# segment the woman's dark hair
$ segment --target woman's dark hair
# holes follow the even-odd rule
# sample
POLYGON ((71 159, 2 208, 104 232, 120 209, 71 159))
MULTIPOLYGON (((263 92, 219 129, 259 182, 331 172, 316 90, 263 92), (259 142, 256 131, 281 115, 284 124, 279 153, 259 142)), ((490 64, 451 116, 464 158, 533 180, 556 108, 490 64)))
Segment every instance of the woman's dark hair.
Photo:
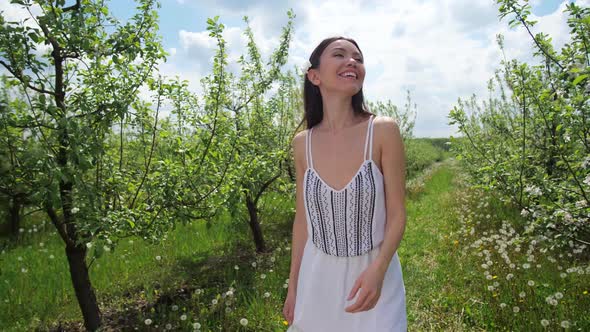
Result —
MULTIPOLYGON (((303 91, 304 107, 304 117, 298 127, 300 127, 304 121, 308 130, 323 120, 323 104, 320 89, 309 80, 306 73, 304 73, 304 87, 303 91)), ((362 53, 356 41, 350 38, 339 36, 324 39, 314 50, 310 56, 309 61, 311 65, 310 69, 318 68, 320 64, 320 57, 328 45, 337 40, 345 40, 354 44, 362 55, 362 53)), ((364 102, 363 90, 362 89, 352 97, 352 106, 355 114, 373 114, 367 111, 367 107, 364 102)))

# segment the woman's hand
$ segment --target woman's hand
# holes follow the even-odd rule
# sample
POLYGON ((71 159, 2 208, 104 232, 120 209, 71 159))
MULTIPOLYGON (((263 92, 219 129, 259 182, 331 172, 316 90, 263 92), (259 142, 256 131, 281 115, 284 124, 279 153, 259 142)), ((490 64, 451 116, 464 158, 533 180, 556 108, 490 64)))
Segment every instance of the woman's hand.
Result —
POLYGON ((347 301, 353 300, 360 288, 360 294, 355 303, 345 308, 345 312, 353 313, 370 310, 377 304, 380 296, 386 269, 374 263, 369 266, 357 279, 347 299, 347 301))
POLYGON ((296 292, 294 291, 289 290, 286 299, 284 303, 283 313, 285 320, 289 323, 287 324, 292 325, 294 317, 294 312, 296 296, 296 292))

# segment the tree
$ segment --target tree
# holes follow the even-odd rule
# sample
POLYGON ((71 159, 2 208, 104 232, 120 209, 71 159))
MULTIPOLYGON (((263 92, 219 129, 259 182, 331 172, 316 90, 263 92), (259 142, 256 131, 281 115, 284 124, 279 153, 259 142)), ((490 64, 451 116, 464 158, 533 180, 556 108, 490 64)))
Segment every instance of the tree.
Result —
MULTIPOLYGON (((26 8, 32 16, 20 22, 8 22, 0 14, 0 64, 11 74, 11 82, 16 83, 26 97, 27 108, 10 113, 16 124, 25 124, 30 136, 21 139, 38 143, 40 151, 31 161, 37 168, 23 170, 39 184, 36 195, 64 243, 73 285, 88 330, 96 330, 101 324, 100 312, 88 273, 87 254, 91 241, 112 242, 109 237, 131 233, 153 234, 155 229, 165 227, 165 219, 155 213, 158 209, 147 208, 152 197, 145 194, 144 177, 150 169, 148 161, 142 169, 125 170, 122 151, 118 156, 110 154, 107 147, 111 129, 134 118, 140 123, 153 119, 155 131, 159 108, 153 113, 148 103, 137 101, 138 88, 147 82, 159 96, 162 92, 160 82, 150 78, 158 61, 165 57, 157 34, 156 1, 142 0, 138 3, 138 12, 127 24, 122 25, 110 15, 102 1, 77 0, 74 5, 66 6, 64 0, 50 2, 40 1, 12 0, 12 4, 26 8), (35 17, 31 12, 33 5, 40 9, 41 14, 35 17), (112 173, 115 158, 119 158, 118 169, 112 173), (121 189, 121 183, 129 187, 121 189)), ((121 125, 120 130, 121 152, 124 146, 124 132, 121 125)))

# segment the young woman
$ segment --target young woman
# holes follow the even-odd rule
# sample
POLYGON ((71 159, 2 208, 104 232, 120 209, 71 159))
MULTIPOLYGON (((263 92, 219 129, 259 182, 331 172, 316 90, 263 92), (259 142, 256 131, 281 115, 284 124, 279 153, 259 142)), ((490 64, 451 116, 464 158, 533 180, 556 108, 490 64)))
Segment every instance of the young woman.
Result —
POLYGON ((288 293, 284 306, 283 313, 290 326, 288 331, 318 332, 335 331, 341 332, 406 331, 405 289, 397 249, 402 238, 406 219, 404 203, 405 173, 404 149, 399 129, 394 120, 388 117, 377 117, 365 108, 362 89, 365 73, 362 53, 354 40, 342 37, 324 39, 311 54, 304 84, 304 99, 306 130, 297 134, 292 142, 296 167, 296 213, 293 229, 292 258, 288 293))

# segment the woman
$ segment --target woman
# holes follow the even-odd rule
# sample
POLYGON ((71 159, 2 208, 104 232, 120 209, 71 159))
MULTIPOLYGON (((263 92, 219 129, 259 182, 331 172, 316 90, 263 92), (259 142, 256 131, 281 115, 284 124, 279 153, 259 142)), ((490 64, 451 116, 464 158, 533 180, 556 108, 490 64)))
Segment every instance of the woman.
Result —
POLYGON ((293 229, 292 257, 289 287, 283 313, 290 326, 288 331, 318 332, 335 331, 406 331, 405 290, 397 250, 405 228, 405 209, 404 204, 405 172, 404 149, 398 125, 390 117, 376 117, 365 108, 362 89, 365 73, 362 53, 354 40, 342 37, 324 39, 311 54, 304 84, 304 102, 307 130, 297 134, 292 142, 296 167, 296 213, 293 229))

